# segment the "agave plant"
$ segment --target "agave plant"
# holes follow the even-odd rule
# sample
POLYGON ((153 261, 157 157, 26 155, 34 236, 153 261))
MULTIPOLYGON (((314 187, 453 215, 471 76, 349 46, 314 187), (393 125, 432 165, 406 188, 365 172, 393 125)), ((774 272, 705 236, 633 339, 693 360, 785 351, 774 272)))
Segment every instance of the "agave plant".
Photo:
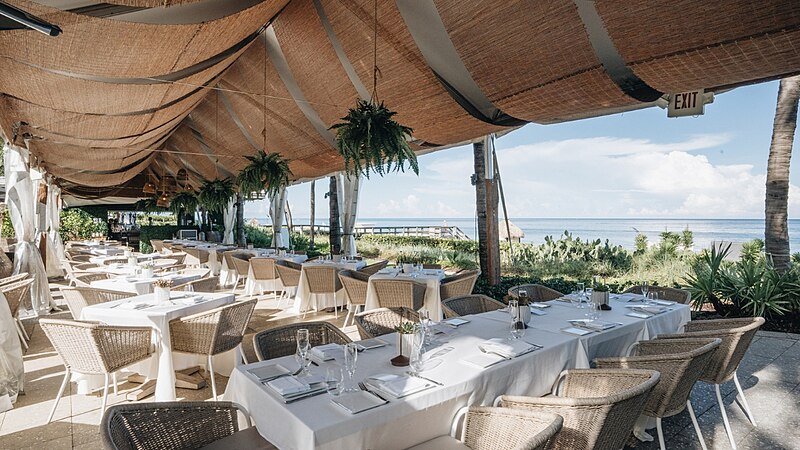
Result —
POLYGON ((206 180, 201 187, 197 197, 200 204, 209 211, 222 213, 227 206, 230 200, 235 194, 233 181, 229 178, 224 179, 206 180))
POLYGON ((245 157, 251 162, 238 174, 237 183, 239 187, 239 191, 249 198, 255 193, 261 192, 263 190, 271 195, 277 193, 281 188, 287 186, 292 173, 286 160, 281 157, 278 153, 267 153, 260 149, 255 156, 249 156, 245 157))
POLYGON ((347 116, 342 118, 343 122, 333 125, 329 128, 336 131, 336 148, 344 158, 345 170, 348 174, 362 174, 368 178, 371 171, 382 176, 393 171, 405 171, 406 162, 417 176, 419 172, 416 156, 408 144, 407 139, 414 130, 398 123, 392 118, 396 113, 386 108, 382 102, 378 104, 372 101, 359 100, 356 107, 349 110, 347 116))

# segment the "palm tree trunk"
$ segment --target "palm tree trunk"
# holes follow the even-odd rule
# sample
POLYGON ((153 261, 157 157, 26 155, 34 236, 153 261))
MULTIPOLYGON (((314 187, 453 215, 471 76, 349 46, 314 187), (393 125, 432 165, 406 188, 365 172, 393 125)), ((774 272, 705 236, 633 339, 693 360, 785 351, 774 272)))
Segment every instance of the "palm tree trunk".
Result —
POLYGON ((242 195, 238 192, 236 195, 236 239, 238 247, 246 247, 246 240, 244 230, 244 215, 243 217, 244 201, 242 195))
POLYGON ((337 182, 337 178, 335 175, 330 177, 329 192, 328 191, 329 205, 330 233, 329 237, 331 254, 338 255, 341 251, 341 241, 339 215, 337 182))
POLYGON ((778 272, 783 273, 789 268, 790 260, 790 250, 787 219, 788 212, 789 174, 792 146, 797 123, 798 103, 800 96, 800 76, 781 79, 779 89, 767 170, 765 209, 765 251, 772 259, 774 267, 778 272))
POLYGON ((312 179, 310 189, 310 223, 311 227, 310 232, 309 250, 314 250, 315 228, 315 180, 312 179))

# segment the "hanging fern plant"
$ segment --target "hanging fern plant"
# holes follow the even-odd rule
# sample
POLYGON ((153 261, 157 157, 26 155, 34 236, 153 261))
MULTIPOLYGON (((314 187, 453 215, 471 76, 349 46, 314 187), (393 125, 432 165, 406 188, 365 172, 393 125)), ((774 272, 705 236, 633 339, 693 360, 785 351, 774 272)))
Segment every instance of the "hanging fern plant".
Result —
POLYGON ((237 183, 239 187, 239 191, 247 198, 251 198, 262 191, 266 191, 270 195, 277 193, 281 188, 289 185, 289 179, 292 173, 286 160, 281 157, 278 153, 267 153, 260 149, 255 156, 245 156, 250 162, 239 174, 237 178, 237 183))
POLYGON ((148 197, 137 201, 134 205, 135 211, 148 212, 163 212, 168 210, 157 205, 158 196, 154 196, 152 197, 148 197))
POLYGON ((196 194, 190 191, 178 192, 172 197, 171 202, 170 210, 176 214, 180 214, 182 212, 191 214, 196 210, 199 204, 196 194))
POLYGON ((234 186, 232 179, 228 178, 224 179, 206 180, 201 187, 197 197, 200 205, 204 207, 211 212, 223 213, 231 198, 235 195, 234 186))
POLYGON ((335 124, 330 128, 336 131, 336 148, 344 158, 345 170, 348 174, 362 174, 369 179, 369 172, 374 172, 382 176, 393 171, 405 171, 406 162, 417 175, 419 171, 416 156, 407 141, 413 130, 396 122, 393 117, 396 113, 385 107, 383 103, 378 104, 372 101, 359 100, 356 107, 349 110, 347 116, 342 118, 343 122, 335 124))
POLYGON ((384 103, 378 101, 377 86, 379 70, 377 45, 378 37, 378 1, 374 0, 373 23, 373 89, 369 100, 358 100, 356 107, 349 109, 347 116, 341 118, 342 122, 332 125, 330 129, 336 131, 336 147, 344 159, 345 171, 351 175, 363 174, 367 179, 372 171, 382 176, 393 171, 404 171, 407 163, 417 176, 419 171, 416 155, 407 143, 413 130, 409 127, 400 124, 392 118, 397 113, 385 107, 384 103))

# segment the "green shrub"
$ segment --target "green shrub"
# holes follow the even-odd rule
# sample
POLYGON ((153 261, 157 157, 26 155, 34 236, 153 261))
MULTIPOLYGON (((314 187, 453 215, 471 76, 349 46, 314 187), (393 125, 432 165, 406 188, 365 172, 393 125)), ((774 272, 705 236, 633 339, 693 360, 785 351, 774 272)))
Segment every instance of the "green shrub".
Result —
POLYGON ((0 233, 0 236, 4 238, 15 238, 15 233, 8 209, 6 208, 3 214, 2 221, 2 225, 0 233))
POLYGON ((104 236, 108 230, 107 223, 94 217, 85 211, 79 208, 69 208, 61 211, 60 218, 60 228, 59 233, 63 241, 74 240, 78 240, 90 238, 95 233, 102 233, 104 236))
POLYGON ((682 231, 681 236, 681 244, 684 250, 691 250, 694 244, 693 232, 687 227, 682 231))
POLYGON ((142 253, 151 253, 153 250, 150 240, 153 239, 161 240, 172 239, 180 229, 193 229, 190 227, 180 227, 176 225, 156 225, 150 226, 146 225, 140 227, 140 239, 139 248, 142 253))
POLYGON ((646 252, 648 247, 648 240, 646 235, 642 233, 638 233, 635 238, 635 254, 642 254, 646 252))
POLYGON ((257 248, 268 248, 272 246, 272 230, 265 227, 258 227, 249 225, 245 225, 244 228, 247 243, 252 245, 257 248))

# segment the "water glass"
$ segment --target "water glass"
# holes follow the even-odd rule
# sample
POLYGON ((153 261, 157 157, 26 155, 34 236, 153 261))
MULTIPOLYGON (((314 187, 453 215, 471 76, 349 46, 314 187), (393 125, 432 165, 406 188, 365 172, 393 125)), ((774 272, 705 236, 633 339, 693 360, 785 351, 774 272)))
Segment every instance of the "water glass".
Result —
POLYGON ((345 390, 347 392, 357 391, 358 389, 355 388, 353 380, 354 380, 355 374, 357 367, 358 349, 357 344, 353 343, 344 344, 344 351, 345 369, 348 374, 348 384, 345 390))
POLYGON ((571 303, 577 308, 580 308, 581 303, 583 294, 582 290, 576 290, 571 293, 569 298, 571 303))
MULTIPOLYGON (((590 308, 591 306, 591 302, 593 290, 594 289, 590 287, 586 287, 584 292, 584 298, 586 302, 587 306, 586 307, 590 308)), ((582 304, 581 307, 585 307, 582 304)))
POLYGON ((657 301, 659 297, 657 292, 653 291, 654 292, 649 292, 647 297, 645 303, 649 305, 649 304, 653 304, 656 299, 657 301))
POLYGON ((513 318, 511 324, 510 332, 511 336, 511 339, 514 340, 524 337, 526 331, 524 323, 520 320, 513 318))
POLYGON ((327 392, 332 396, 337 396, 341 393, 342 383, 342 367, 337 364, 331 364, 326 370, 325 380, 327 387, 327 392))
POLYGON ((430 312, 426 309, 422 309, 418 311, 419 315, 419 322, 421 330, 424 335, 422 346, 424 348, 430 344, 430 336, 431 334, 429 328, 431 322, 430 317, 430 312))
POLYGON ((412 342, 412 346, 410 354, 410 367, 412 375, 418 375, 423 370, 424 362, 423 356, 425 352, 424 347, 426 334, 422 326, 416 326, 414 336, 412 342))
POLYGON ((309 375, 308 368, 308 353, 310 349, 309 333, 309 329, 300 329, 296 331, 297 353, 300 361, 301 371, 299 375, 301 377, 309 375))
POLYGON ((516 321, 518 312, 519 304, 518 300, 512 299, 508 301, 508 308, 509 314, 510 314, 513 321, 516 321))

